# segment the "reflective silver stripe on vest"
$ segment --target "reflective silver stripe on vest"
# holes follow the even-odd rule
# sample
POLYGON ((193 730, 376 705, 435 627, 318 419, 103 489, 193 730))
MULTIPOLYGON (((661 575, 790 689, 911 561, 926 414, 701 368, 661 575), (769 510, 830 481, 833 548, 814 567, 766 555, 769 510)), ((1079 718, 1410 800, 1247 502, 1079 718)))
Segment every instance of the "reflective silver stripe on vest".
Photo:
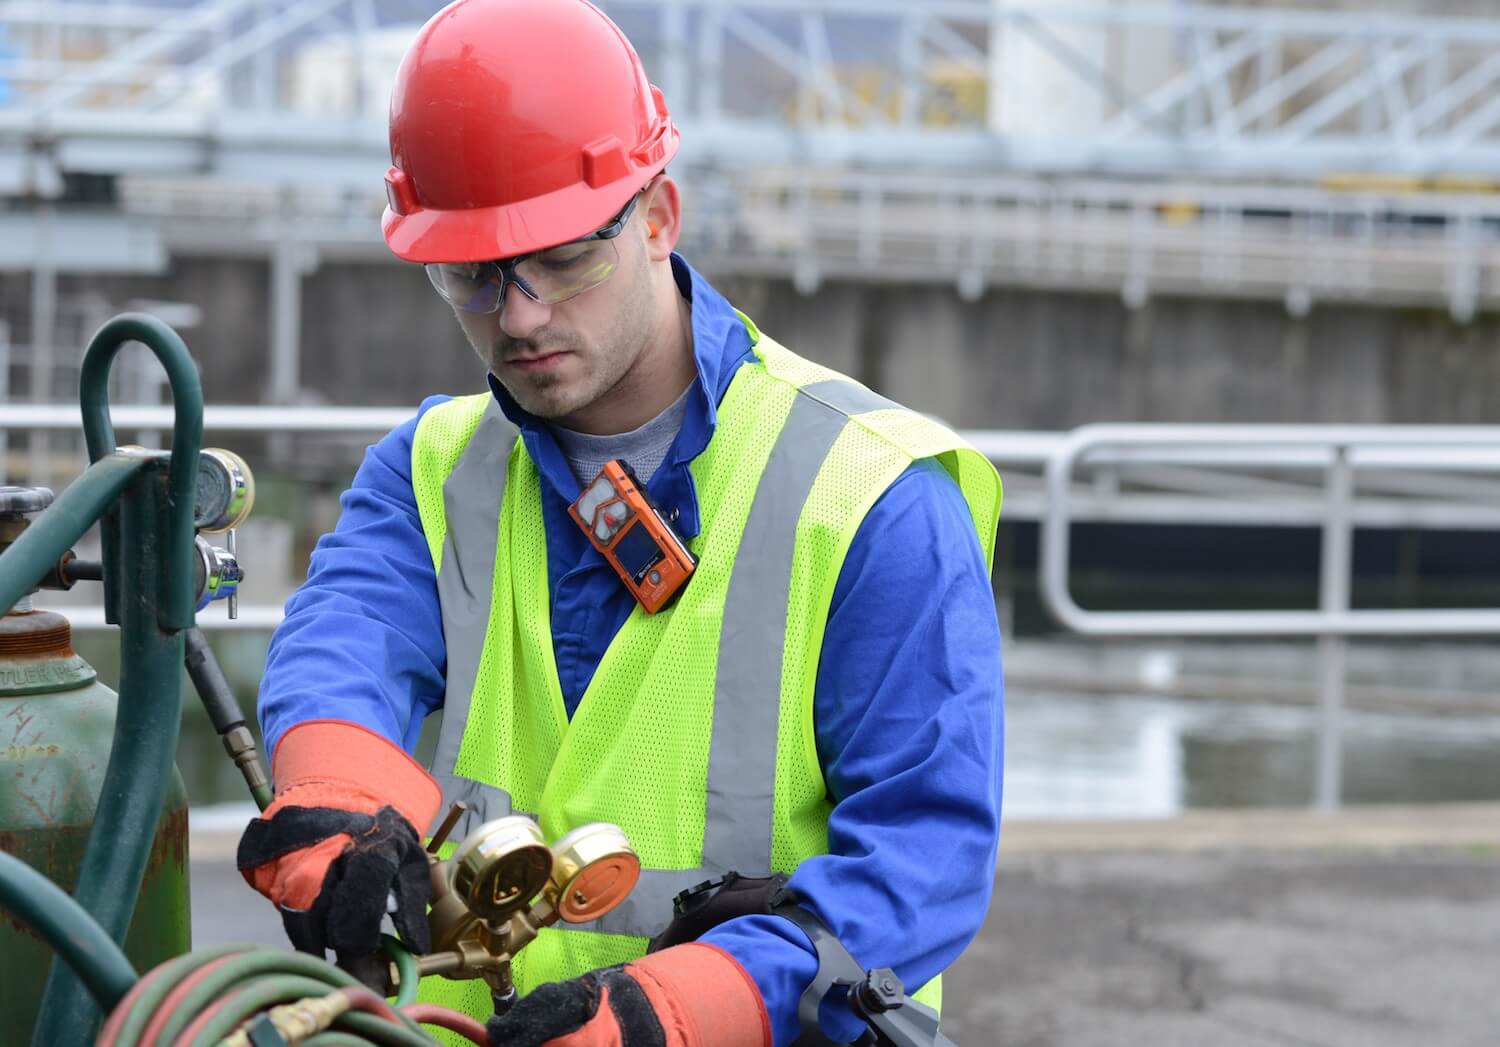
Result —
POLYGON ((775 776, 783 658, 793 558, 798 522, 820 469, 848 418, 813 398, 797 396, 759 481, 744 530, 755 540, 741 543, 726 595, 717 665, 713 730, 708 767, 704 854, 713 858, 716 874, 732 869, 750 877, 770 874, 775 776))
POLYGON ((848 415, 854 415, 872 411, 888 409, 900 409, 900 405, 864 387, 849 381, 832 379, 812 384, 802 389, 802 393, 848 415))
MULTIPOLYGON (((739 548, 726 596, 715 684, 715 708, 709 753, 702 867, 688 870, 644 869, 635 890, 614 910, 589 924, 555 924, 559 928, 652 938, 671 920, 673 899, 679 892, 733 870, 750 877, 770 874, 782 660, 797 523, 821 467, 851 414, 896 405, 852 383, 835 380, 814 384, 797 396, 760 477, 745 528, 757 538, 739 548)), ((454 840, 489 819, 512 812, 506 792, 452 774, 484 643, 493 579, 494 553, 507 458, 516 434, 493 402, 443 490, 448 526, 438 583, 448 649, 448 680, 443 727, 433 768, 444 788, 445 812, 451 800, 478 796, 483 815, 471 811, 454 831, 454 840)))
POLYGON ((433 831, 455 801, 465 801, 469 809, 450 832, 449 839, 456 842, 481 823, 513 813, 511 799, 506 791, 454 774, 485 640, 491 605, 500 510, 507 481, 508 459, 520 430, 507 419, 492 396, 475 431, 443 487, 443 497, 447 528, 437 580, 447 659, 446 687, 439 740, 430 768, 443 790, 443 803, 429 832, 433 831))

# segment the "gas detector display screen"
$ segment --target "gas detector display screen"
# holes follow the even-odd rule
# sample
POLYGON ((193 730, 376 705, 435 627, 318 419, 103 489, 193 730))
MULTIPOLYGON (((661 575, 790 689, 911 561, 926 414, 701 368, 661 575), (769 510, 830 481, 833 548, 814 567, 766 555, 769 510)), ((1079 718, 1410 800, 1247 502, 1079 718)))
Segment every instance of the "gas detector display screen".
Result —
POLYGON ((628 529, 613 548, 613 552, 625 570, 638 582, 652 566, 664 559, 664 553, 650 536, 645 527, 637 525, 628 529))

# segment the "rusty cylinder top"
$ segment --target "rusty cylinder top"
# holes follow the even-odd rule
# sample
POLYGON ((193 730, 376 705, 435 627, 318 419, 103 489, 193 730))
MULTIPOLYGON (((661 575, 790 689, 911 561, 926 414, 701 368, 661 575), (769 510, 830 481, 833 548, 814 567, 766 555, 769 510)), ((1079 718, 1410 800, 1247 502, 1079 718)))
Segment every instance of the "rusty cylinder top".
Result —
POLYGON ((43 693, 85 686, 96 678, 95 671, 72 649, 70 622, 63 615, 49 611, 31 610, 9 613, 0 618, 0 697, 43 693))
POLYGON ((49 656, 67 658, 75 654, 71 644, 70 622, 63 615, 49 611, 33 610, 7 614, 0 619, 0 658, 49 656))

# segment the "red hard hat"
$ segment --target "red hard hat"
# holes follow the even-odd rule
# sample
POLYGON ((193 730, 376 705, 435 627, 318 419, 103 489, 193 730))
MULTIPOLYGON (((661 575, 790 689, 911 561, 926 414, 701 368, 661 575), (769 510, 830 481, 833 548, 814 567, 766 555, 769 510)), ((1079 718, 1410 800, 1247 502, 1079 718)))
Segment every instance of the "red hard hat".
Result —
POLYGON ((416 262, 482 261, 507 257, 574 240, 604 226, 675 155, 680 138, 660 91, 648 83, 643 66, 627 38, 600 10, 584 0, 457 0, 437 13, 422 29, 401 63, 392 94, 390 125, 391 166, 386 176, 388 204, 381 223, 387 244, 400 258, 416 262))

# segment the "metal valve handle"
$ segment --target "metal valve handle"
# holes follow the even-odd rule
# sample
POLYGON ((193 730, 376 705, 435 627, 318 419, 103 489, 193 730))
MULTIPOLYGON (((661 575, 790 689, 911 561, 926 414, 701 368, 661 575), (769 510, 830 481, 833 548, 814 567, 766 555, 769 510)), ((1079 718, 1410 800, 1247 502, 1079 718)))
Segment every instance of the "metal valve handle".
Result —
POLYGON ((195 574, 197 597, 195 610, 200 611, 216 600, 229 599, 230 618, 237 617, 237 589, 243 578, 243 572, 233 548, 234 538, 230 531, 230 549, 221 549, 212 545, 200 535, 195 537, 194 546, 196 551, 195 574))
POLYGON ((253 474, 245 460, 233 452, 220 448, 206 448, 200 452, 195 482, 194 525, 198 532, 226 533, 226 547, 222 549, 210 545, 200 534, 195 538, 197 587, 196 611, 200 611, 217 599, 227 599, 229 619, 238 618, 238 588, 243 579, 243 571, 237 557, 237 528, 250 516, 255 500, 255 484, 253 474))

